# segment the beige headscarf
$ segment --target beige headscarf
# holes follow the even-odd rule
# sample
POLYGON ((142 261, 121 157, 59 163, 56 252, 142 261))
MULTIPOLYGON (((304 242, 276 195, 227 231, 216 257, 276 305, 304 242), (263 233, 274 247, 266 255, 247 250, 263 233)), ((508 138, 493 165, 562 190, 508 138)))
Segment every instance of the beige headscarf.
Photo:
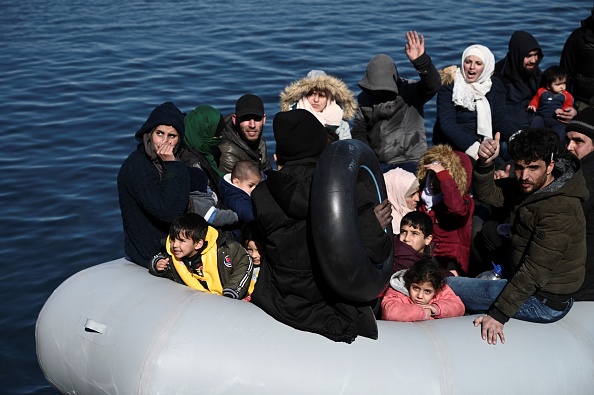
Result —
POLYGON ((403 216, 409 212, 413 211, 408 206, 405 199, 407 197, 419 189, 419 182, 416 175, 400 168, 395 168, 383 174, 384 176, 388 198, 388 199, 392 206, 392 214, 393 220, 392 222, 393 234, 400 234, 400 223, 403 216))

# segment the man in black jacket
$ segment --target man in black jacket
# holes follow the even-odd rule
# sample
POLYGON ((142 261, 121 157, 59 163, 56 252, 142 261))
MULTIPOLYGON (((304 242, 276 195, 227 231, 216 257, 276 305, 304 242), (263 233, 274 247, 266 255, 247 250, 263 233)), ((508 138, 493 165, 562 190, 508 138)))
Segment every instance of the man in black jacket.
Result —
POLYGON ((574 300, 585 300, 594 301, 594 140, 594 108, 590 107, 580 112, 569 123, 566 128, 567 146, 567 150, 575 155, 580 159, 582 166, 582 172, 584 176, 589 193, 589 197, 582 205, 586 219, 586 242, 587 246, 586 273, 584 282, 574 296, 574 300))
POLYGON ((249 160, 256 164, 262 172, 266 172, 271 168, 267 152, 266 143, 263 137, 263 130, 266 120, 266 115, 264 109, 264 105, 260 97, 252 94, 245 94, 237 100, 235 108, 235 113, 225 117, 225 128, 223 131, 223 140, 218 147, 221 153, 219 161, 219 170, 225 174, 231 173, 235 164, 240 161, 245 160, 249 160))

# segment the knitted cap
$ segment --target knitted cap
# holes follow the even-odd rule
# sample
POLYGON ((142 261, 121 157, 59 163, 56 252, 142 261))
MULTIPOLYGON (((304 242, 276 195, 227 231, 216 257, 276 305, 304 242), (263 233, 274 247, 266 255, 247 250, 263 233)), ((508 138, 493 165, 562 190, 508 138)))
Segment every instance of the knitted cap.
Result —
POLYGON ((566 133, 573 131, 584 134, 594 140, 594 107, 588 107, 581 111, 567 124, 566 129, 566 133))
POLYGON ((280 163, 307 158, 318 158, 326 147, 327 143, 327 135, 324 127, 313 114, 306 110, 299 109, 277 113, 273 121, 273 129, 276 142, 276 151, 277 159, 280 163))
POLYGON ((201 169, 197 167, 188 167, 188 171, 190 178, 190 192, 194 191, 207 192, 208 180, 206 173, 201 169))
POLYGON ((245 94, 238 99, 236 103, 235 110, 235 114, 238 119, 246 115, 256 115, 262 117, 264 116, 264 105, 262 101, 258 96, 251 94, 245 94))

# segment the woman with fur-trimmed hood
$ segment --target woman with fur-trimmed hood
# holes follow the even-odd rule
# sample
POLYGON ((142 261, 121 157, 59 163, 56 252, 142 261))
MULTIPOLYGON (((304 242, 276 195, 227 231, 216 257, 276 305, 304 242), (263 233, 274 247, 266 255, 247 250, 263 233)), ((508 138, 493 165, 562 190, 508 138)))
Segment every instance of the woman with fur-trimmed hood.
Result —
POLYGON ((421 157, 417 174, 422 190, 418 210, 425 212, 432 218, 434 226, 433 235, 433 240, 436 244, 433 254, 442 264, 445 268, 455 274, 466 275, 468 271, 472 224, 472 216, 474 209, 474 201, 468 192, 470 187, 472 174, 472 163, 467 154, 453 150, 449 145, 436 145, 427 150, 421 157))
POLYGON ((342 80, 326 74, 323 70, 312 70, 303 78, 286 87, 280 95, 280 107, 283 112, 295 109, 305 109, 312 113, 324 126, 329 136, 329 142, 351 138, 350 126, 348 122, 354 117, 357 106, 353 93, 342 80))

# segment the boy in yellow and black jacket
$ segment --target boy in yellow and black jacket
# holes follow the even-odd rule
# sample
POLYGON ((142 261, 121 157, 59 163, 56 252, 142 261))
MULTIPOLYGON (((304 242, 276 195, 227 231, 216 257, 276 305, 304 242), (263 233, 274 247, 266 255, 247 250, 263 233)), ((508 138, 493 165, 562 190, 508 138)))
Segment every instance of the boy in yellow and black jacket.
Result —
POLYGON ((252 274, 253 266, 251 258, 240 244, 227 238, 212 227, 199 215, 194 213, 187 213, 176 219, 171 225, 166 245, 167 254, 159 253, 152 260, 149 267, 150 273, 157 276, 169 278, 179 283, 185 284, 197 290, 213 293, 236 299, 244 298, 247 294, 252 274))

